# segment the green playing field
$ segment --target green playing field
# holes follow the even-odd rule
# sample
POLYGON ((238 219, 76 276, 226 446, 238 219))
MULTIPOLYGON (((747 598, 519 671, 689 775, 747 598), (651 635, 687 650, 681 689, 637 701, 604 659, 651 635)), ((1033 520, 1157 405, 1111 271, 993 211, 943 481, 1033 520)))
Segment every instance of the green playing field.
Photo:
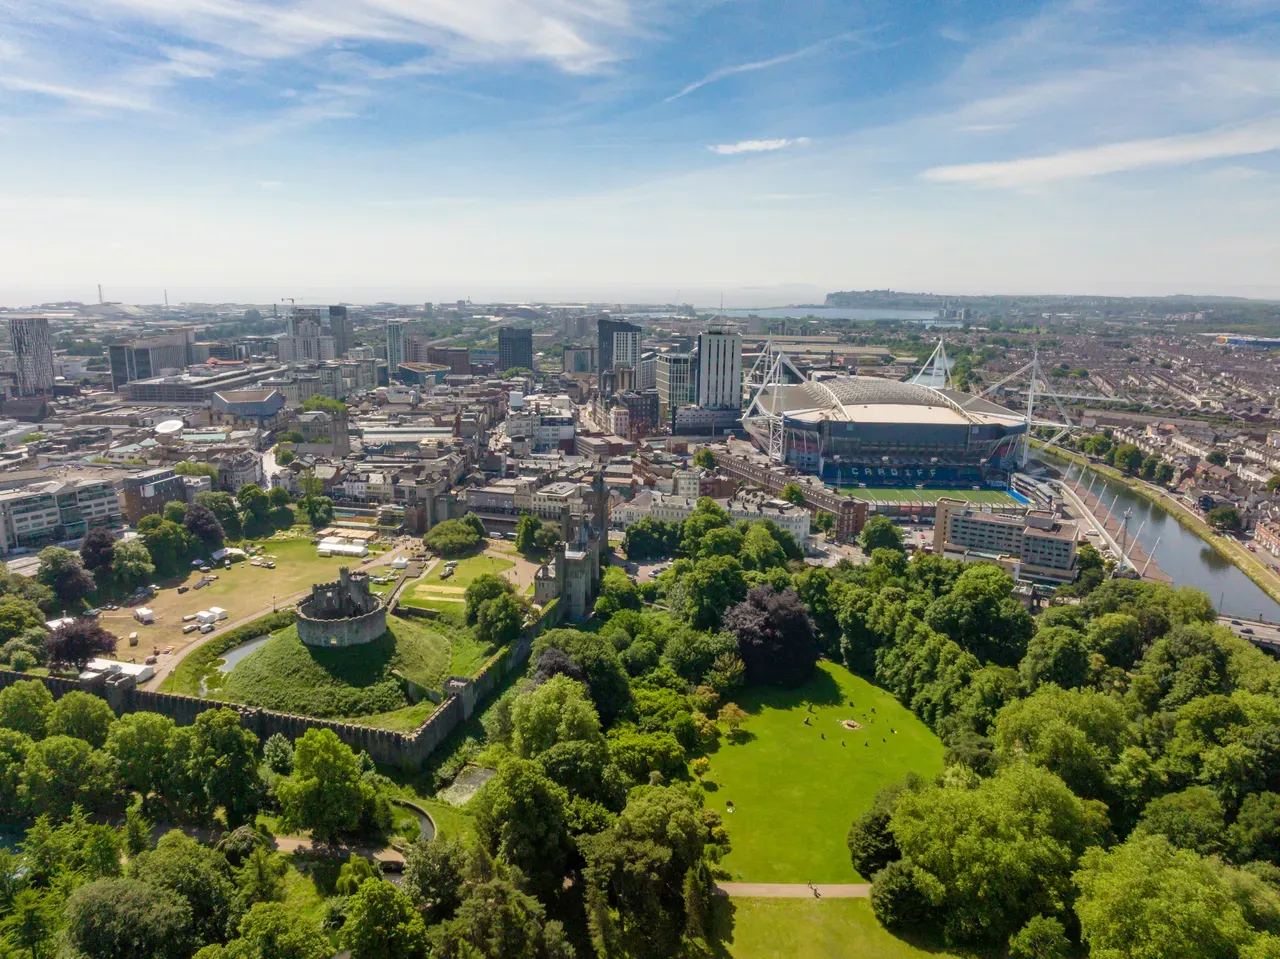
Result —
POLYGON ((973 503, 999 505, 1014 505, 1022 502, 1005 490, 977 489, 920 489, 904 487, 876 488, 841 487, 840 492, 855 498, 871 502, 898 503, 935 503, 942 498, 958 499, 973 503))

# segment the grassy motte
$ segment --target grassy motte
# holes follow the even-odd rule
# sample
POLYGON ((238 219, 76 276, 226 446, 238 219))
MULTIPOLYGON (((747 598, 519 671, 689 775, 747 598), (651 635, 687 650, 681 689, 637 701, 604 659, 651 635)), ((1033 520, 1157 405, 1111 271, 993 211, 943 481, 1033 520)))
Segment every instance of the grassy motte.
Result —
POLYGON ((344 648, 315 648, 302 643, 294 626, 284 630, 234 668, 221 686, 220 698, 276 710, 325 718, 366 717, 406 709, 410 704, 393 672, 397 672, 425 687, 439 689, 451 666, 451 639, 424 623, 389 617, 387 633, 372 643, 344 648))
POLYGON ((722 813, 733 847, 722 863, 734 879, 748 882, 835 883, 860 881, 850 859, 845 839, 852 820, 868 807, 877 790, 913 771, 929 778, 942 770, 943 746, 935 735, 889 694, 838 665, 823 662, 811 682, 795 690, 756 688, 745 691, 735 700, 749 715, 741 742, 724 739, 710 758, 708 805, 722 813), (840 724, 844 719, 859 722, 860 728, 851 731, 840 724), (727 814, 726 803, 732 801, 735 811, 727 814))
POLYGON ((734 898, 717 900, 717 918, 725 951, 734 959, 921 959, 931 956, 935 959, 947 959, 951 954, 917 947, 897 938, 878 923, 867 899, 734 898))

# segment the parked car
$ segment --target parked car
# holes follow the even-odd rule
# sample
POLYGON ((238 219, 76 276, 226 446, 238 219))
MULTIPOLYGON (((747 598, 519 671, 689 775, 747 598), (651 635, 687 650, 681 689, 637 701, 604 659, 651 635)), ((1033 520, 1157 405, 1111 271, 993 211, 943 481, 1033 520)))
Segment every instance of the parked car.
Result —
POLYGON ((200 626, 199 630, 202 634, 206 634, 211 632, 215 629, 215 625, 211 623, 207 623, 200 626))
POLYGON ((184 585, 177 588, 177 593, 180 595, 185 593, 189 591, 190 587, 184 585))
POLYGON ((195 614, 187 614, 182 617, 182 621, 185 623, 194 621, 197 618, 195 614))
POLYGON ((102 611, 98 608, 91 608, 86 610, 83 615, 90 618, 95 618, 99 616, 102 611))
POLYGON ((104 609, 108 610, 113 611, 119 610, 120 605, 113 602, 104 605, 104 609))
POLYGON ((211 572, 212 567, 205 565, 201 565, 199 568, 202 573, 206 573, 211 572))
POLYGON ((193 632, 200 628, 199 624, 194 623, 190 623, 182 627, 182 631, 185 635, 193 632))

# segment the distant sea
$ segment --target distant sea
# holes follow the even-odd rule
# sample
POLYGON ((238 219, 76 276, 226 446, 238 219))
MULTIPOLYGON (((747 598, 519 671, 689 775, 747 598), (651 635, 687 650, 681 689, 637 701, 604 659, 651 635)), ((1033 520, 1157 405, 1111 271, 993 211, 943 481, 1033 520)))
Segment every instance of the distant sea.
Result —
MULTIPOLYGON (((883 309, 866 309, 794 306, 790 307, 750 310, 726 310, 724 315, 739 318, 744 318, 753 315, 765 318, 802 318, 810 316, 821 318, 859 320, 869 321, 882 319, 908 321, 927 322, 931 325, 938 325, 935 311, 883 309)), ((958 326, 958 323, 943 321, 942 325, 958 326)))

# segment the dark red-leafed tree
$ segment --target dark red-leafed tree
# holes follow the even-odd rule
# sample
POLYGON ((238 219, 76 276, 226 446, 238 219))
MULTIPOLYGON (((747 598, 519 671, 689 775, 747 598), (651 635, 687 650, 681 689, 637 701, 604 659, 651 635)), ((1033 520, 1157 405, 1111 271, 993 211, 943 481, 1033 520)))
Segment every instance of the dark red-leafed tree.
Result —
POLYGON ((723 626, 736 636, 748 683, 789 686, 801 685, 812 677, 819 653, 816 631, 804 605, 792 588, 779 593, 770 584, 753 587, 748 593, 746 600, 730 608, 724 615, 723 626))
POLYGON ((52 664, 82 668, 91 659, 114 652, 117 640, 114 635, 90 619, 79 619, 60 627, 49 634, 45 641, 46 654, 52 664))

